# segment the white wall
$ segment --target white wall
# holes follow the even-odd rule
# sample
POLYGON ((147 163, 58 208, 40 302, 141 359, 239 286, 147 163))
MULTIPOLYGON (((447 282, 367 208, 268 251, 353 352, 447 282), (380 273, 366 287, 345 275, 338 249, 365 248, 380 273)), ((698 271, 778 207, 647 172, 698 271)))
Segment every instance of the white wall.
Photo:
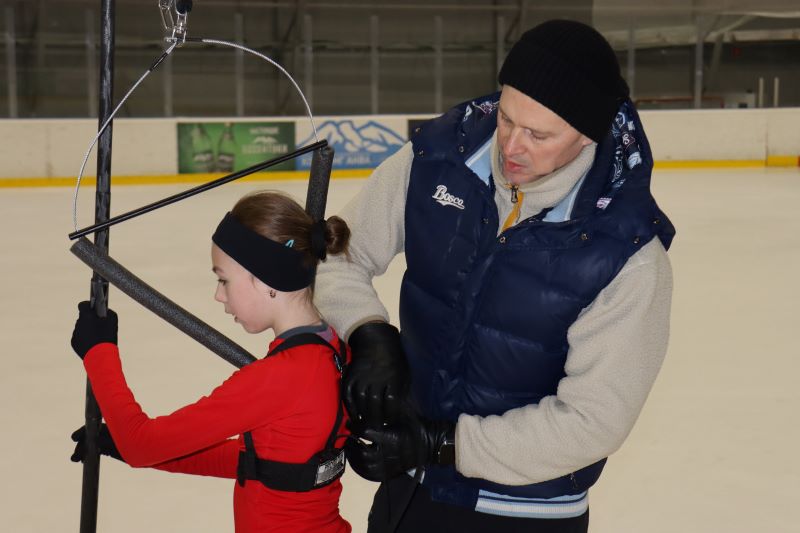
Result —
MULTIPOLYGON (((77 175, 87 148, 97 132, 97 121, 92 119, 29 119, 25 120, 0 120, 0 137, 4 140, 0 149, 0 177, 16 178, 71 177, 77 175)), ((177 170, 177 137, 174 119, 120 119, 114 121, 112 137, 112 173, 122 175, 144 175, 175 174, 177 170)), ((96 175, 96 146, 87 164, 84 176, 96 175)))
POLYGON ((781 109, 734 109, 670 111, 644 111, 640 113, 656 161, 715 161, 766 160, 767 156, 800 156, 800 108, 781 109))
MULTIPOLYGON (((800 156, 800 108, 784 109, 726 109, 714 110, 642 111, 641 115, 656 161, 739 161, 766 160, 767 156, 800 156)), ((0 136, 3 140, 0 150, 0 178, 75 177, 88 145, 96 133, 97 121, 89 119, 28 119, 24 120, 0 120, 0 136)), ((177 173, 177 146, 176 119, 118 119, 114 121, 112 172, 115 176, 170 175, 177 173)), ((94 176, 95 164, 94 151, 84 175, 94 176)))
POLYGON ((794 108, 789 110, 776 109, 765 111, 767 118, 767 145, 768 155, 774 156, 781 155, 796 155, 800 154, 800 109, 794 108))
MULTIPOLYGON (((767 115, 761 110, 730 110, 664 111, 650 111, 641 113, 643 123, 656 161, 686 160, 765 160, 767 153, 767 115)), ((799 144, 793 153, 800 153, 799 144)), ((800 109, 796 115, 800 118, 800 109)))

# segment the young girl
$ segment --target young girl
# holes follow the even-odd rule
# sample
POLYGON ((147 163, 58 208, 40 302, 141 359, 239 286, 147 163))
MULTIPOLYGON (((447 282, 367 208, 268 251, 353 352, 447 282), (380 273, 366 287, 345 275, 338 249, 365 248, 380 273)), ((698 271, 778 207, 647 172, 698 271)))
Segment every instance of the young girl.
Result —
POLYGON ((166 416, 150 419, 140 408, 124 379, 117 346, 117 317, 110 309, 106 318, 97 318, 87 302, 81 302, 71 344, 82 360, 113 440, 101 434, 100 449, 111 456, 117 450, 125 462, 135 467, 152 467, 168 471, 239 479, 234 488, 234 515, 236 532, 350 532, 350 525, 339 515, 340 477, 344 467, 345 418, 339 395, 341 371, 347 349, 312 304, 311 286, 318 262, 330 254, 345 253, 350 233, 344 221, 336 216, 315 224, 298 204, 286 196, 273 192, 259 192, 243 197, 219 225, 212 239, 212 270, 219 277, 215 297, 248 333, 260 333, 272 328, 276 336, 265 357, 235 372, 209 395, 166 416))

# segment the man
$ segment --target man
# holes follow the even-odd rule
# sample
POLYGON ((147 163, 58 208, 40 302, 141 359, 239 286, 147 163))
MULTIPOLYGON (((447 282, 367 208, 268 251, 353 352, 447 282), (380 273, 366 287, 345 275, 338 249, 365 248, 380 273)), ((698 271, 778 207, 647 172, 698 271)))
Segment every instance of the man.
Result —
POLYGON ((586 531, 588 527, 588 489, 597 480, 608 456, 626 439, 651 388, 666 351, 672 286, 671 269, 665 252, 675 231, 649 193, 652 155, 612 48, 596 30, 577 22, 553 20, 527 31, 510 51, 498 76, 503 92, 460 105, 419 127, 411 141, 378 168, 342 214, 352 230, 351 261, 330 259, 319 271, 315 303, 353 347, 353 362, 346 375, 344 396, 359 440, 350 443, 347 455, 353 468, 365 478, 382 481, 370 514, 370 531, 586 531), (370 283, 403 250, 407 265, 400 292, 401 332, 388 324, 388 316, 370 283))

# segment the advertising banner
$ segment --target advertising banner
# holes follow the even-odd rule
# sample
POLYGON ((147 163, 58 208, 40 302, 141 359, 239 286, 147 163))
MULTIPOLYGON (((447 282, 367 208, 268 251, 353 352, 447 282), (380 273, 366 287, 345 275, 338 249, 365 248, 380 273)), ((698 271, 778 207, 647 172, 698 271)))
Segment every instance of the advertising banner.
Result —
MULTIPOLYGON (((374 168, 385 159, 397 151, 406 141, 407 120, 402 117, 375 118, 367 117, 362 119, 349 117, 345 118, 325 117, 316 124, 319 140, 326 139, 335 151, 333 169, 355 169, 374 168)), ((297 146, 301 147, 315 142, 310 124, 306 121, 297 123, 297 146)), ((297 170, 310 169, 311 154, 307 154, 297 159, 297 170)))
MULTIPOLYGON (((295 123, 290 122, 182 122, 177 124, 177 132, 179 159, 179 173, 230 173, 287 154, 295 149, 295 123)), ((291 160, 269 168, 268 170, 295 170, 295 161, 291 160)))

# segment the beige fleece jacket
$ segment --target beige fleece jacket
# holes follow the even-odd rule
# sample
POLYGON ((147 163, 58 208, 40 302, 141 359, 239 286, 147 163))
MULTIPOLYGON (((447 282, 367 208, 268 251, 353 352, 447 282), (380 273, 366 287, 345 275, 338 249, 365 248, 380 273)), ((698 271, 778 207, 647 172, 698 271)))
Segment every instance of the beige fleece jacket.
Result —
MULTIPOLYGON (((672 289, 672 269, 662 244, 656 238, 631 257, 617 276, 580 315, 568 331, 569 349, 565 366, 566 375, 559 383, 556 394, 542 399, 538 404, 513 409, 501 415, 485 417, 460 415, 456 429, 456 469, 464 475, 511 485, 529 484, 564 476, 613 453, 623 443, 639 415, 666 353, 672 289)), ((388 321, 388 315, 372 285, 372 278, 383 273, 404 246, 404 210, 413 152, 409 142, 375 170, 359 193, 340 213, 352 230, 349 262, 342 256, 332 256, 319 267, 314 301, 328 322, 347 336, 359 324, 376 319, 388 321)), ((586 147, 575 160, 552 174, 520 188, 523 194, 519 221, 561 201, 593 163, 596 144, 586 147)), ((495 200, 502 225, 512 209, 511 192, 501 172, 493 140, 492 165, 496 188, 495 200)))

